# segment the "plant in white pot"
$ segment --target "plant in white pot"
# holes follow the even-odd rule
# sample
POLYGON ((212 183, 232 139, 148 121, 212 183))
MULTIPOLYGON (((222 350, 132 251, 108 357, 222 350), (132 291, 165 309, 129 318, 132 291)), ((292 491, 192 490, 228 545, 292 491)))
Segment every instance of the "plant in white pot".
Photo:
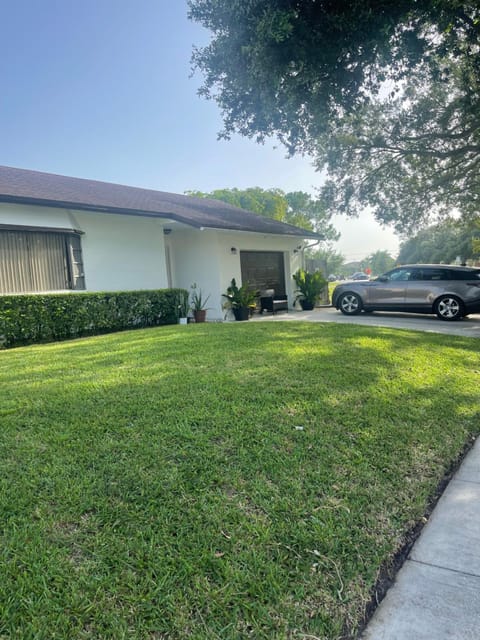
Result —
POLYGON ((179 324, 188 324, 188 314, 190 309, 189 300, 189 295, 187 291, 182 290, 178 292, 177 303, 178 320, 179 324))

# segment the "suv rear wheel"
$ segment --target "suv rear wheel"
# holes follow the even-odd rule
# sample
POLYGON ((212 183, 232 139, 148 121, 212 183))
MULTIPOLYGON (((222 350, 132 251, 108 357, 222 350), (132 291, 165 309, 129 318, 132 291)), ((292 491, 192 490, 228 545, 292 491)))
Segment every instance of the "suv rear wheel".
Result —
POLYGON ((458 320, 464 316, 464 306, 461 300, 454 296, 448 295, 444 295, 437 300, 434 308, 435 312, 440 319, 448 321, 458 320))

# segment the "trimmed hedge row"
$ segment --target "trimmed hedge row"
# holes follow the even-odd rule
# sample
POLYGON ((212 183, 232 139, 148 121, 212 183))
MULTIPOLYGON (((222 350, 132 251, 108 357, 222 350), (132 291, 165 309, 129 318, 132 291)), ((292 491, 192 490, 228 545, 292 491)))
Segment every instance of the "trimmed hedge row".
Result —
POLYGON ((9 347, 33 343, 54 341, 143 327, 173 324, 177 322, 178 312, 178 297, 186 291, 182 289, 167 289, 121 292, 81 293, 32 295, 14 295, 0 296, 0 347, 9 347))

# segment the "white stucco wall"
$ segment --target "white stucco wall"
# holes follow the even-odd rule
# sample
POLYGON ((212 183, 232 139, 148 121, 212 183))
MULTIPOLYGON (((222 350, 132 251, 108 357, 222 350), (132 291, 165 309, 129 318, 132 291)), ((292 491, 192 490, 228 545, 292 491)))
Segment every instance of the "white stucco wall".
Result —
POLYGON ((242 251, 281 251, 284 255, 286 292, 291 306, 295 298, 292 274, 302 263, 303 253, 297 249, 303 244, 302 238, 242 232, 194 229, 161 219, 70 210, 35 206, 0 204, 0 224, 10 224, 23 226, 75 229, 84 232, 81 237, 86 286, 87 291, 147 289, 165 288, 169 286, 165 250, 166 243, 170 251, 171 286, 189 289, 195 282, 205 295, 210 295, 208 317, 211 321, 223 319, 222 296, 233 278, 241 285, 240 255, 242 251), (164 235, 164 226, 171 229, 169 235, 164 235))
POLYGON ((0 224, 6 224, 30 226, 45 227, 68 228, 73 228, 73 221, 67 210, 45 207, 0 203, 0 224))
POLYGON ((83 232, 81 238, 86 287, 86 291, 124 290, 166 288, 167 281, 162 220, 158 219, 69 210, 35 206, 0 204, 0 224, 9 224, 25 226, 75 229, 83 232))
POLYGON ((301 238, 294 238, 242 232, 228 232, 206 229, 202 231, 193 229, 188 231, 183 230, 175 231, 166 240, 171 244, 173 285, 188 289, 195 282, 205 295, 210 295, 208 317, 212 320, 223 319, 225 314, 222 308, 223 299, 221 294, 225 292, 233 277, 241 285, 240 251, 254 251, 282 251, 284 255, 286 288, 291 306, 294 300, 292 273, 301 265, 302 256, 301 252, 293 253, 302 242, 301 238), (232 253, 232 248, 236 248, 236 253, 232 253))
POLYGON ((284 256, 286 292, 292 305, 293 302, 293 291, 294 283, 292 279, 292 274, 301 265, 302 255, 300 251, 294 253, 295 249, 302 244, 302 239, 283 236, 271 236, 263 234, 232 232, 218 232, 220 253, 220 269, 222 292, 229 285, 232 277, 236 277, 237 283, 241 282, 240 251, 282 251, 284 256), (236 255, 231 252, 232 247, 237 250, 236 255))
POLYGON ((162 220, 157 219, 107 214, 103 215, 81 212, 76 215, 80 229, 86 233, 82 238, 82 245, 87 289, 91 291, 149 289, 164 288, 168 287, 166 269, 162 220))
POLYGON ((190 291, 191 286, 195 283, 205 296, 210 296, 208 303, 208 318, 217 320, 223 317, 221 306, 220 253, 217 233, 209 230, 201 231, 197 229, 185 230, 175 230, 166 238, 171 248, 172 274, 174 287, 181 287, 190 291))

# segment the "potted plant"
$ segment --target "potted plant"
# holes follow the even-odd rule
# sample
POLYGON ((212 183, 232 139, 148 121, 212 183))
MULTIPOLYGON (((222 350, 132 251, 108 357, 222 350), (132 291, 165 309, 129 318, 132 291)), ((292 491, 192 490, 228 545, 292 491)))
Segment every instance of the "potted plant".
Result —
POLYGON ((177 302, 178 320, 179 324, 188 324, 188 314, 190 309, 189 300, 189 295, 187 291, 182 290, 178 292, 177 302))
POLYGON ((296 291, 297 295, 295 302, 299 301, 303 310, 313 310, 315 305, 321 296, 324 289, 327 283, 320 271, 309 272, 304 269, 298 269, 294 275, 293 273, 293 278, 297 287, 296 291))
POLYGON ((233 312, 234 316, 237 321, 243 321, 248 320, 256 305, 257 292, 253 290, 246 284, 239 287, 237 286, 235 278, 233 278, 230 285, 227 289, 227 293, 221 295, 226 299, 226 300, 223 306, 224 309, 229 309, 233 312))
POLYGON ((211 295, 204 297, 201 289, 197 289, 197 285, 195 282, 191 287, 191 292, 190 296, 191 302, 191 308, 196 323, 200 323, 205 322, 206 318, 206 313, 209 308, 205 306, 211 295))

